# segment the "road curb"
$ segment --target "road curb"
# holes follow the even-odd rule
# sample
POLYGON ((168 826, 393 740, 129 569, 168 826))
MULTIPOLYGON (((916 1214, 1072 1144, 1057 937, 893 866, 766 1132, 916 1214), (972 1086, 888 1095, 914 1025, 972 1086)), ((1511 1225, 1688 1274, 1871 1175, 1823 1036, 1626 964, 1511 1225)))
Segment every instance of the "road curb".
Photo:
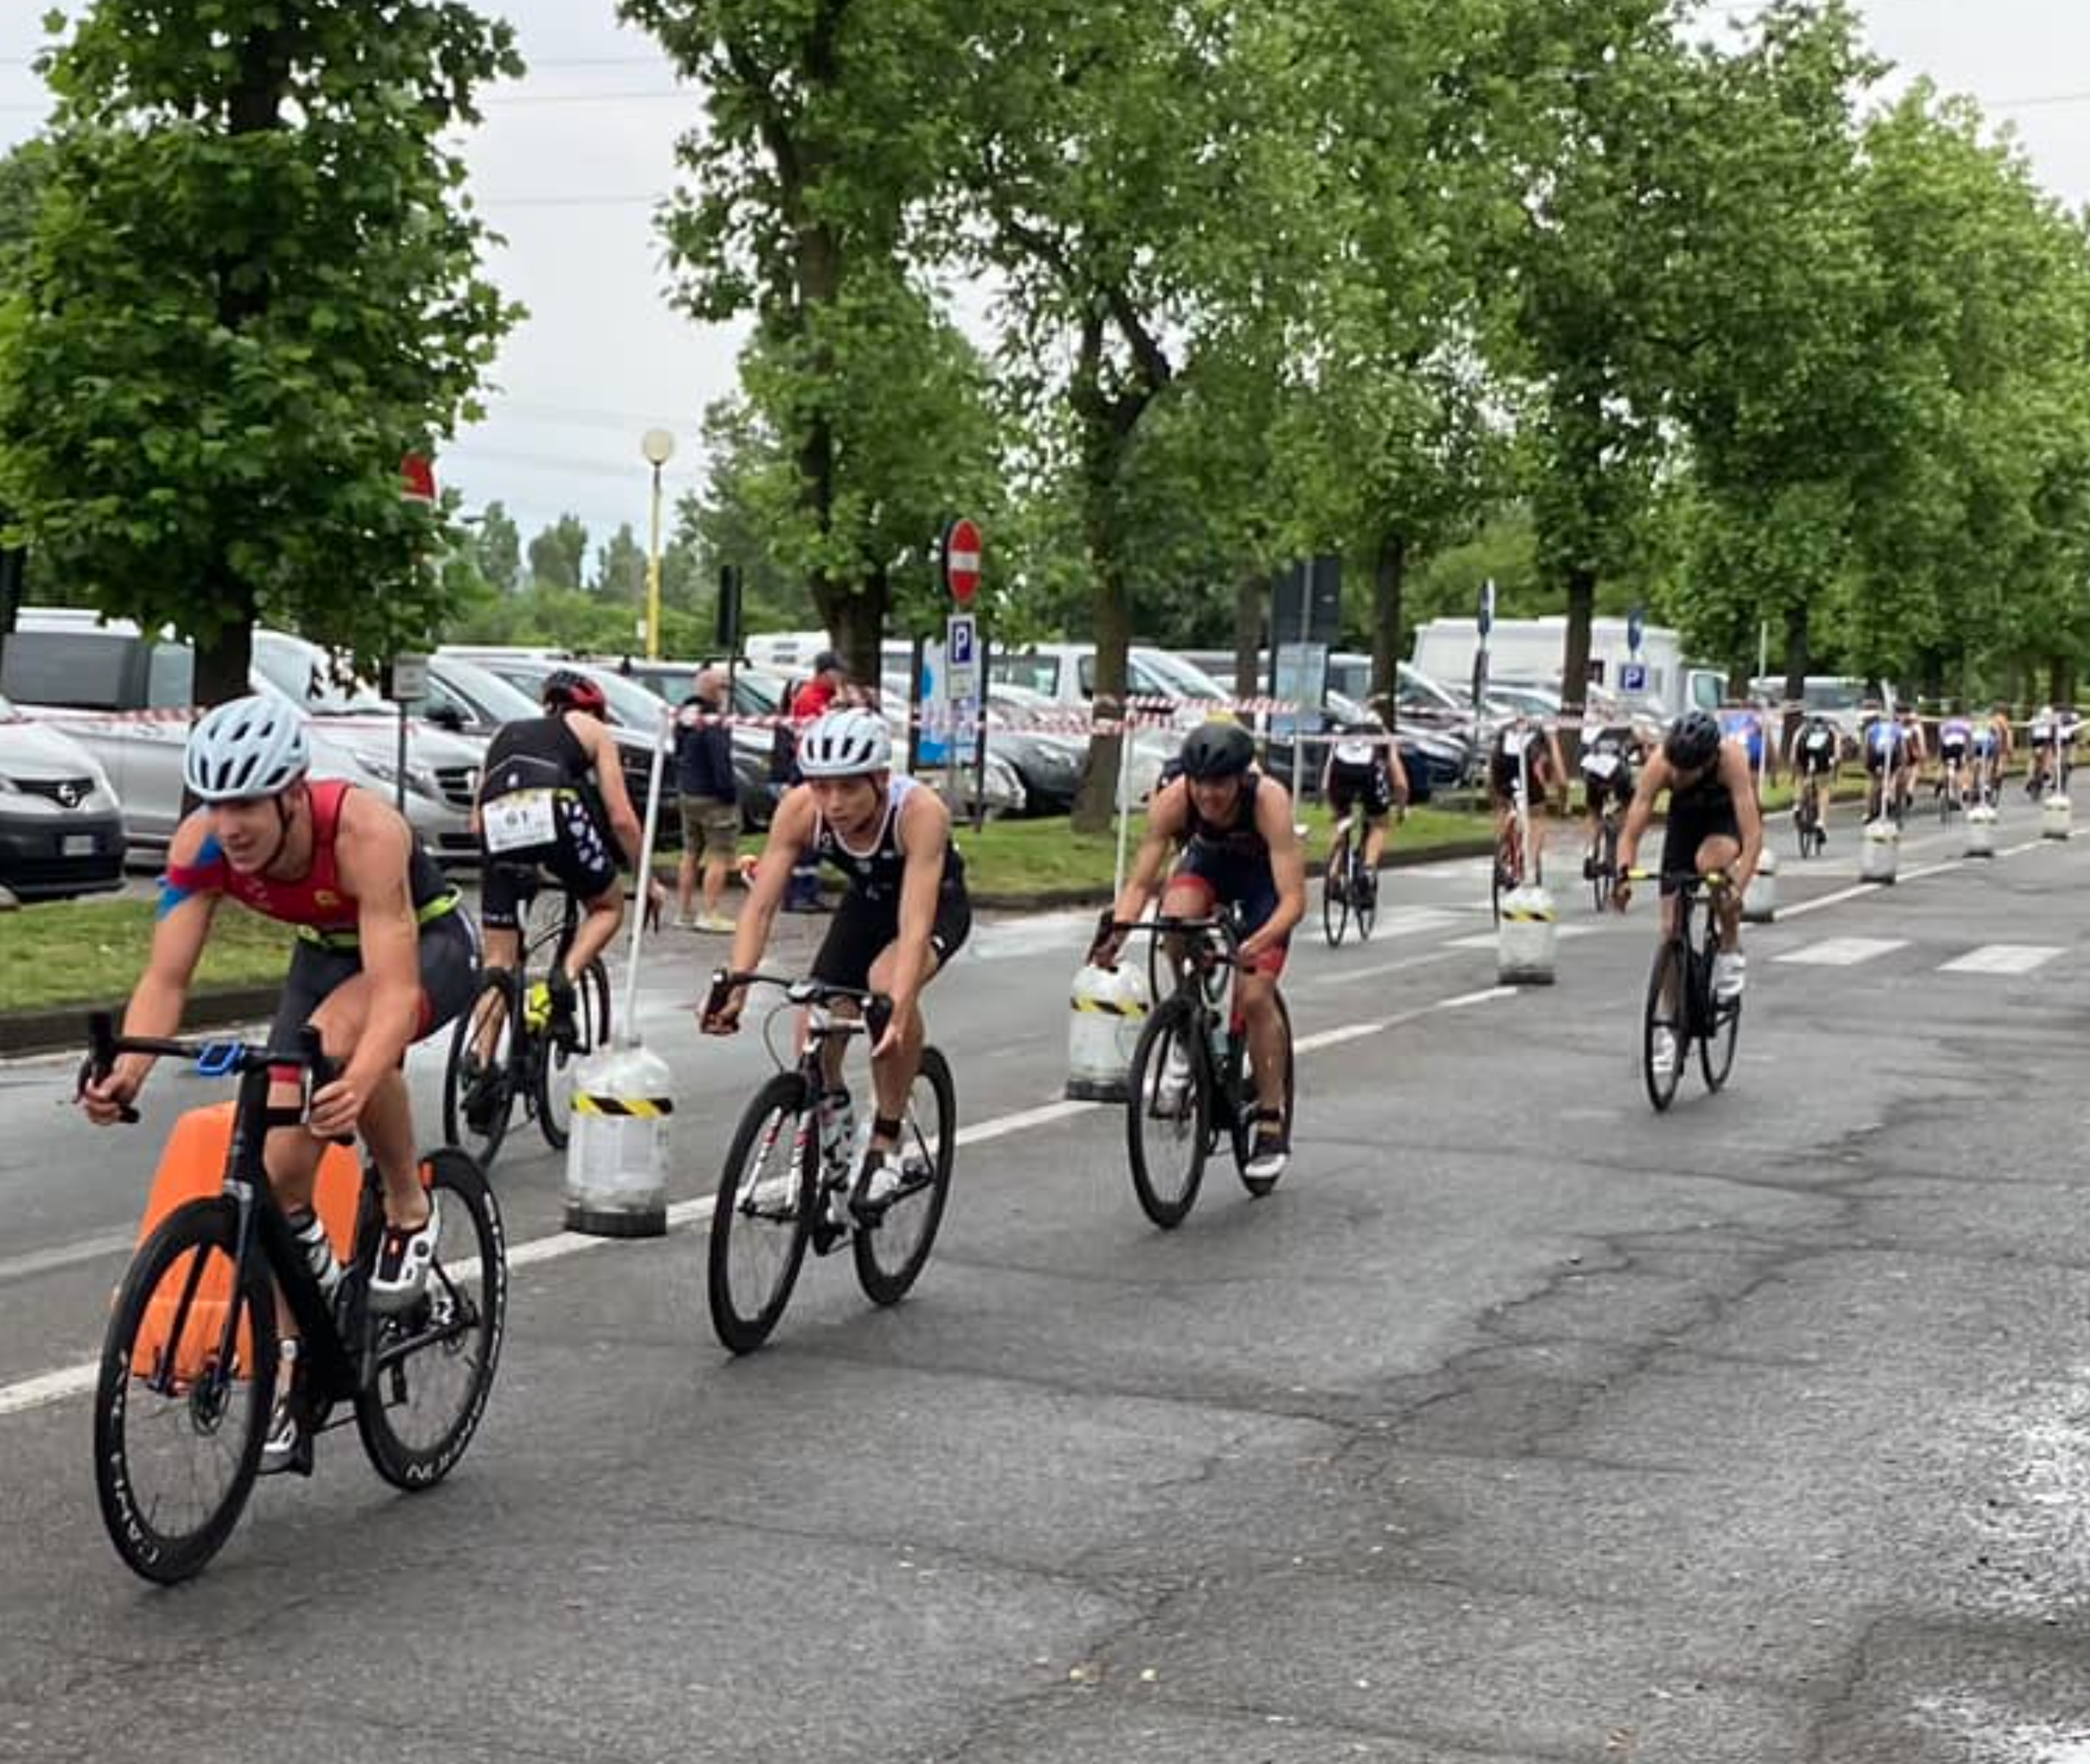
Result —
MULTIPOLYGON (((126 1001, 120 998, 101 1002, 89 1001, 30 1011, 0 1013, 0 1057, 84 1048, 86 1018, 92 1011, 105 1008, 120 1014, 126 1001)), ((282 995, 281 983, 204 989, 191 993, 183 1018, 183 1030, 220 1028, 273 1015, 282 995)))

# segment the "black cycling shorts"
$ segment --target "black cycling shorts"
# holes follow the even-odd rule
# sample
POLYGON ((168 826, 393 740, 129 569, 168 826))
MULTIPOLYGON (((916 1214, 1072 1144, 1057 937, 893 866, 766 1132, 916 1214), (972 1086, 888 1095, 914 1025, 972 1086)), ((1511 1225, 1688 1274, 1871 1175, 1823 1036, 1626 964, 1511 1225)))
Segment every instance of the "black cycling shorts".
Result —
MULTIPOLYGON (((1512 801, 1520 768, 1516 758, 1498 750, 1494 752, 1490 761, 1490 777, 1492 793, 1498 802, 1512 801)), ((1531 800, 1538 801, 1550 794, 1551 785, 1551 759, 1534 752, 1524 770, 1531 800)))
POLYGON ((1377 819, 1390 815, 1394 804, 1389 774, 1385 766, 1377 764, 1360 767, 1336 764, 1329 775, 1328 799, 1331 811, 1338 818, 1350 814, 1353 805, 1361 799, 1367 817, 1377 819))
POLYGON ((1622 805, 1629 802, 1636 787, 1637 779, 1630 759, 1623 754, 1591 754, 1584 755, 1580 767, 1586 807, 1592 812, 1601 812, 1608 801, 1615 798, 1622 805), (1591 760, 1607 757, 1617 761, 1606 777, 1591 770, 1591 760))
POLYGON ((481 885, 484 922, 489 929, 517 930, 540 886, 544 871, 583 903, 591 903, 613 890, 620 870, 610 839, 584 799, 574 794, 562 796, 557 806, 555 841, 548 845, 486 855, 481 885))
POLYGON ((1795 755, 1795 767, 1803 777, 1818 778, 1831 776, 1836 768, 1837 744, 1832 740, 1819 746, 1812 746, 1803 741, 1795 755))
MULTIPOLYGON (((812 965, 811 976, 828 984, 858 989, 867 989, 871 967, 881 954, 899 939, 900 904, 897 892, 892 898, 874 901, 852 888, 844 893, 812 965)), ((940 970, 967 940, 971 926, 970 898, 962 884, 947 880, 940 888, 930 940, 940 970)))
POLYGON ((1679 884, 1671 880, 1697 873, 1699 850, 1709 839, 1724 837, 1740 843, 1741 833, 1733 799, 1725 793, 1712 793, 1706 798, 1690 798, 1679 815, 1672 797, 1661 860, 1662 891, 1665 895, 1677 893, 1679 884))
MULTIPOLYGON (((415 1039, 424 1038, 454 1019, 468 1006, 480 971, 479 935, 468 910, 462 905, 419 926, 418 941, 421 1005, 415 1039)), ((269 1038, 269 1047, 280 1050, 295 1049, 299 1031, 328 996, 363 971, 360 949, 333 948, 300 939, 297 944, 269 1038)))

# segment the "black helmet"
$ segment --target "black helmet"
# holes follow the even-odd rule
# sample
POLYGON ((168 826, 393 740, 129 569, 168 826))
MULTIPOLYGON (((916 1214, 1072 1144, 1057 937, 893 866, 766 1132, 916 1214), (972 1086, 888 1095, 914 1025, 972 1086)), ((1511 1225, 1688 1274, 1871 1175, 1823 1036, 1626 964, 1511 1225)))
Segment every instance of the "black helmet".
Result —
POLYGON ((1720 725, 1712 713, 1701 708, 1686 712, 1672 725, 1665 737, 1663 751, 1671 766, 1682 771, 1698 771, 1710 764, 1718 754, 1722 738, 1720 725))
POLYGON ((1185 738, 1180 755, 1184 772, 1193 781, 1210 781, 1245 773, 1254 759, 1254 741, 1246 729, 1236 723, 1215 721, 1202 724, 1185 738))

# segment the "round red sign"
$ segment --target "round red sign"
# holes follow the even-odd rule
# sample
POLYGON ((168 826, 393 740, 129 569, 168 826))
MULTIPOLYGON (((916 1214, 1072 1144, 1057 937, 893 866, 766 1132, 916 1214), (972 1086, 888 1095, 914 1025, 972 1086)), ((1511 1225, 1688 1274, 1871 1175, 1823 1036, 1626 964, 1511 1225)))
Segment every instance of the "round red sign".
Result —
POLYGON ((972 520, 961 518, 953 522, 946 530, 944 548, 944 572, 945 582, 954 599, 961 604, 970 604, 980 584, 983 540, 979 527, 972 520))

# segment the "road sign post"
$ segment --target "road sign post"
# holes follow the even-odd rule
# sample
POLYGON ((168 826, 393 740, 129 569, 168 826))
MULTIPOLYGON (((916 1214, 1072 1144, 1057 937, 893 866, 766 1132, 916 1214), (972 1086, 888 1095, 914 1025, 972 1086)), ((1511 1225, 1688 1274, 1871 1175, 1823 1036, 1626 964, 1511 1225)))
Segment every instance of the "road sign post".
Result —
POLYGON ((942 579, 957 608, 948 620, 945 650, 946 697, 953 709, 953 725, 950 736, 951 768, 955 780, 958 770, 957 737, 959 730, 975 722, 974 824, 979 825, 984 819, 986 746, 983 708, 983 686, 979 634, 975 616, 969 610, 981 583, 984 538, 977 523, 961 516, 945 524, 939 545, 942 579))

